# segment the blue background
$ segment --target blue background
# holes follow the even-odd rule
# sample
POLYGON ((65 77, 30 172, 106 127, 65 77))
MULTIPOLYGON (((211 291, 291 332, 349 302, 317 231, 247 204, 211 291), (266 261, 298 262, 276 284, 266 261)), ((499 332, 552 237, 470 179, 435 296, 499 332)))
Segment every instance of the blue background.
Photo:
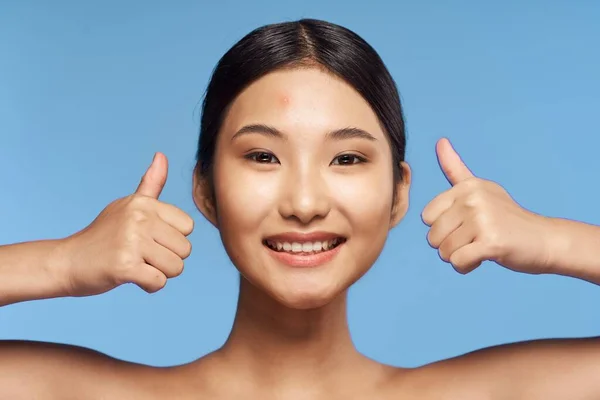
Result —
POLYGON ((304 17, 323 18, 346 26, 360 34, 379 51, 399 85, 406 113, 408 132, 408 159, 415 173, 408 217, 392 234, 379 262, 351 291, 349 311, 352 334, 359 350, 379 361, 411 367, 494 344, 544 337, 586 336, 600 334, 600 287, 559 276, 530 276, 514 273, 489 263, 468 276, 458 275, 427 246, 420 212, 430 199, 449 187, 435 162, 434 143, 440 136, 449 136, 475 174, 502 183, 523 206, 541 213, 598 223, 597 147, 600 143, 597 119, 600 106, 600 3, 595 1, 535 1, 483 2, 301 1, 283 5, 281 1, 124 1, 4 1, 0 2, 0 243, 63 237, 82 229, 110 202, 133 191, 156 150, 165 152, 171 162, 170 177, 162 198, 193 215, 198 225, 191 237, 195 249, 182 276, 169 282, 164 290, 151 296, 134 286, 122 287, 102 296, 29 302, 0 308, 0 338, 22 338, 84 345, 123 359, 155 365, 171 365, 190 361, 222 345, 231 325, 237 297, 237 274, 223 250, 216 230, 203 220, 191 201, 191 180, 199 120, 199 104, 212 69, 221 55, 251 29, 263 24, 304 17))

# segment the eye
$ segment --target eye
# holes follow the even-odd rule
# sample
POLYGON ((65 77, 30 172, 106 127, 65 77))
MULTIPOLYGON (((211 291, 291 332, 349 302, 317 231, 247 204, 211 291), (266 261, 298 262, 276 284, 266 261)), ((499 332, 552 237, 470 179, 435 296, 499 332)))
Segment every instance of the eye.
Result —
POLYGON ((331 164, 332 165, 343 165, 341 166, 352 165, 362 163, 366 161, 364 158, 354 154, 343 154, 334 158, 334 159, 331 164))
POLYGON ((254 152, 250 154, 246 155, 246 158, 258 163, 264 164, 279 163, 279 161, 273 154, 268 152, 261 151, 259 152, 254 152))

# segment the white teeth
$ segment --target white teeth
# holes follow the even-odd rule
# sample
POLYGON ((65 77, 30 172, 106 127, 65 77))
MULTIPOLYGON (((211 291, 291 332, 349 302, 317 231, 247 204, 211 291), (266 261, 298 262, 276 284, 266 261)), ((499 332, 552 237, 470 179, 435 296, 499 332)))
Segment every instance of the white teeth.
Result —
POLYGON ((343 239, 337 238, 332 240, 326 241, 304 242, 305 243, 295 242, 276 242, 269 240, 265 243, 274 250, 287 252, 298 253, 313 253, 330 250, 334 247, 342 242, 343 239))

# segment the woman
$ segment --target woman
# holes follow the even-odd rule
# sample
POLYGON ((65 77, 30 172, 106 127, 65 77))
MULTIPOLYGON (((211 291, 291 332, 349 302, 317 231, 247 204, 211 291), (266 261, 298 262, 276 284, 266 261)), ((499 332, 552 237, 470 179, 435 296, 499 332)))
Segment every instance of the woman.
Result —
MULTIPOLYGON (((61 345, 8 341, 0 347, 0 399, 208 398, 285 399, 379 398, 458 399, 587 399, 600 397, 599 369, 600 346, 596 340, 559 340, 499 346, 411 370, 382 365, 361 355, 353 346, 346 320, 346 290, 371 267, 381 252, 388 233, 407 213, 411 172, 404 160, 405 136, 401 106, 395 84, 376 52, 357 35, 339 26, 313 19, 261 27, 245 37, 224 55, 213 74, 204 102, 197 165, 194 175, 194 200, 199 210, 219 231, 228 255, 241 274, 239 302, 232 332, 222 348, 192 363, 165 369, 123 362, 89 350, 61 345)), ((11 245, 0 248, 0 305, 59 296, 85 296, 103 293, 125 283, 134 283, 150 293, 161 289, 169 278, 179 275, 192 248, 186 237, 193 229, 193 220, 181 210, 157 200, 167 177, 167 159, 158 153, 135 193, 111 203, 89 226, 68 238, 11 245)), ((556 273, 600 283, 597 249, 600 229, 583 223, 547 218, 522 209, 498 184, 474 177, 444 138, 437 145, 439 164, 453 187, 429 202, 421 217, 430 227, 428 241, 458 272, 467 273, 487 259, 517 271, 529 273, 556 273)))

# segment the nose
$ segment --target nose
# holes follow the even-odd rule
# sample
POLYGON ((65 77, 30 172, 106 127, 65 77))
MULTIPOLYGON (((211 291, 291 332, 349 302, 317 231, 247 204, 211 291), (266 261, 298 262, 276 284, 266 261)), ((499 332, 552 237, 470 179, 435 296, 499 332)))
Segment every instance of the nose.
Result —
POLYGON ((331 201, 326 183, 321 171, 311 165, 291 172, 286 176, 283 191, 282 201, 280 202, 279 211, 282 216, 286 219, 295 219, 304 224, 308 224, 314 220, 326 218, 331 208, 331 201))

